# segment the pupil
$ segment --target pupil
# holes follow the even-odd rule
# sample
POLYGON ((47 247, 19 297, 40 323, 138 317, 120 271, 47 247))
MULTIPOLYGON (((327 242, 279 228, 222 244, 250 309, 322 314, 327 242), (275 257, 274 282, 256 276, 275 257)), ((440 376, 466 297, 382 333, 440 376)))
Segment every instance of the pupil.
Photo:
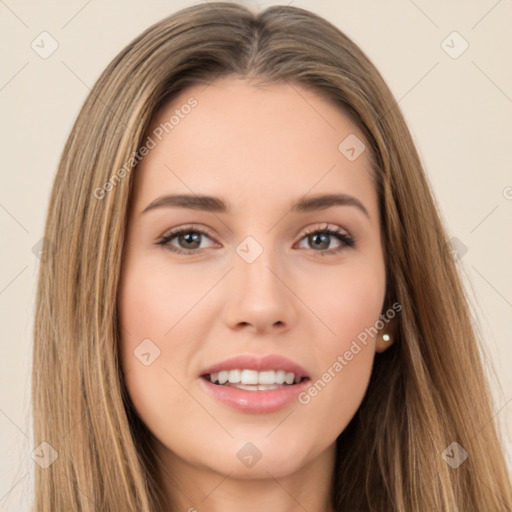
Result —
POLYGON ((313 245, 315 245, 317 247, 322 244, 322 242, 326 243, 327 245, 327 247, 323 247, 323 248, 327 248, 329 244, 327 240, 326 242, 326 238, 329 236, 327 234, 323 233, 319 234, 317 234, 313 235, 313 240, 315 240, 313 243, 313 245), (324 238, 323 242, 322 239, 318 244, 316 240, 318 238, 316 237, 322 237, 324 238))
MULTIPOLYGON (((183 238, 187 244, 192 243, 193 245, 194 241, 196 243, 200 242, 198 240, 200 235, 198 234, 200 233, 188 233, 184 235, 181 236, 182 240, 183 238)), ((195 248, 197 247, 192 247, 195 248)))

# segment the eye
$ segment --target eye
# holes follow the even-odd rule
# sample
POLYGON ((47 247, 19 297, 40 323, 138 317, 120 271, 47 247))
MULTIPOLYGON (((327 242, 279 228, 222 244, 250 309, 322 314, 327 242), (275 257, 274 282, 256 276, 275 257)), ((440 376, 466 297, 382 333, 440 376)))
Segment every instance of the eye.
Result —
MULTIPOLYGON (((347 247, 355 247, 355 241, 353 237, 336 226, 337 227, 331 228, 327 225, 319 229, 312 229, 306 232, 301 239, 306 241, 311 244, 317 256, 327 256, 338 253, 347 247), (331 245, 332 237, 338 240, 339 246, 333 249, 325 250, 331 245)), ((179 254, 188 255, 192 255, 200 253, 206 247, 201 247, 201 237, 212 239, 212 235, 208 231, 191 226, 185 226, 174 230, 162 236, 156 243, 166 249, 179 254), (173 244, 172 241, 176 241, 178 245, 173 244)))
POLYGON ((316 256, 329 256, 338 253, 347 247, 351 248, 355 246, 355 240, 351 235, 337 227, 331 228, 327 225, 324 228, 307 231, 302 240, 307 240, 305 241, 315 248, 316 256), (328 248, 333 237, 341 243, 337 248, 326 250, 322 250, 328 248), (322 249, 319 251, 316 249, 322 249))
POLYGON ((162 236, 155 244, 162 246, 166 249, 180 254, 191 255, 200 252, 205 247, 201 247, 201 237, 206 237, 210 238, 208 232, 194 227, 195 226, 186 226, 172 231, 162 236), (177 247, 170 243, 175 238, 178 244, 182 244, 177 247))

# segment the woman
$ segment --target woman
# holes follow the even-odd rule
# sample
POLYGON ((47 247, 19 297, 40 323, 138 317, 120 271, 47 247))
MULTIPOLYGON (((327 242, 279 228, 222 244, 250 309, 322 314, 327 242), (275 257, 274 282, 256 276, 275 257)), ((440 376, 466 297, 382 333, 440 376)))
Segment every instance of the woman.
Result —
POLYGON ((503 511, 512 509, 512 493, 480 358, 478 342, 444 228, 407 126, 385 82, 360 49, 333 25, 304 9, 275 6, 257 15, 236 4, 211 2, 185 9, 152 26, 125 48, 104 71, 84 104, 65 147, 51 196, 43 250, 52 255, 41 265, 35 326, 33 393, 35 444, 56 451, 46 467, 37 468, 35 511, 94 510, 150 511, 195 510, 424 511, 428 510, 503 511))

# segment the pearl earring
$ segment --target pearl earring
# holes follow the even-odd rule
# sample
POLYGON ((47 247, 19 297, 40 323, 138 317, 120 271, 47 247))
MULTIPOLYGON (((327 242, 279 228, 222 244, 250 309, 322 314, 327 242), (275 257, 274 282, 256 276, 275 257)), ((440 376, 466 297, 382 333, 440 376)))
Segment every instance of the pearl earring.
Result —
POLYGON ((387 343, 391 342, 391 338, 389 334, 383 334, 382 337, 383 341, 387 342, 387 343))

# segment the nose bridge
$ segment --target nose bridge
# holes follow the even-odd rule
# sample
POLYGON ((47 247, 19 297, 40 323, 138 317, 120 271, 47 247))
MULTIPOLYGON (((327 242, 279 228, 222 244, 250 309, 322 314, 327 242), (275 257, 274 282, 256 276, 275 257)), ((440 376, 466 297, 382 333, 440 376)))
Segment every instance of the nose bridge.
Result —
POLYGON ((275 247, 271 246, 271 236, 269 235, 264 238, 260 235, 257 240, 254 236, 249 235, 236 247, 237 259, 236 265, 237 269, 237 279, 240 279, 244 284, 252 289, 253 293, 259 293, 259 291, 270 292, 279 292, 278 288, 283 286, 276 277, 277 267, 280 267, 279 263, 280 259, 275 247))
POLYGON ((236 248, 236 258, 234 268, 230 278, 230 290, 228 299, 227 320, 233 326, 240 323, 251 324, 259 329, 269 328, 276 323, 283 324, 289 324, 292 320, 292 303, 290 290, 285 286, 286 278, 279 269, 283 267, 278 251, 274 247, 270 247, 270 235, 260 242, 254 236, 247 236, 236 248))

